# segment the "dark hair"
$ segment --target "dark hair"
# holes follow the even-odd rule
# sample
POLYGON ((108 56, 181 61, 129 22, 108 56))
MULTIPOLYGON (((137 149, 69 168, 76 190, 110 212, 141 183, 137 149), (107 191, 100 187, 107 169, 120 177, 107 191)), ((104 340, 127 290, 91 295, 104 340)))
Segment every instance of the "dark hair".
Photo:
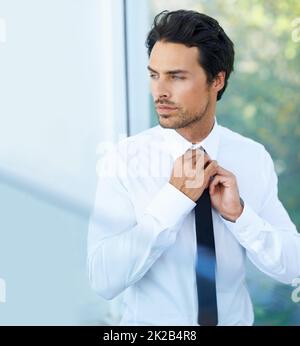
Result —
POLYGON ((181 43, 189 47, 198 47, 199 53, 199 63, 205 71, 209 84, 213 81, 221 71, 225 71, 225 82, 224 86, 218 93, 217 100, 220 100, 227 86, 229 77, 233 70, 234 58, 234 47, 233 43, 229 38, 216 20, 204 14, 189 10, 183 10, 171 11, 165 10, 158 14, 154 19, 153 25, 146 39, 146 45, 147 46, 149 58, 153 47, 157 41, 161 41, 173 43, 181 43))

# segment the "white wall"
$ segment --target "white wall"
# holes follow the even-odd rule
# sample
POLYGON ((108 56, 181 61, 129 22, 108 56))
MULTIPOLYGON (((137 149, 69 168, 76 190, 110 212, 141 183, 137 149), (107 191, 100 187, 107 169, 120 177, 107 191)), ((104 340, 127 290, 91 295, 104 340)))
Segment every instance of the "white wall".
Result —
POLYGON ((145 43, 147 34, 150 29, 150 25, 148 9, 148 0, 142 0, 138 1, 134 0, 127 0, 126 5, 127 21, 126 19, 127 43, 127 57, 128 79, 129 120, 129 132, 131 136, 150 127, 150 115, 149 92, 149 80, 147 67, 148 63, 147 48, 146 50, 145 43))
POLYGON ((122 18, 122 1, 90 0, 0 0, 0 17, 6 25, 6 40, 0 44, 0 174, 7 179, 14 177, 33 187, 45 189, 52 193, 60 193, 68 199, 89 207, 93 199, 95 184, 96 151, 98 141, 117 139, 119 133, 126 133, 126 114, 123 66, 123 24, 118 18, 122 18), (115 11, 114 18, 109 20, 112 9, 115 11), (109 32, 113 20, 114 32, 109 32))
POLYGON ((115 140, 127 131, 124 44, 123 0, 0 0, 0 206, 0 278, 6 281, 6 304, 0 304, 0 324, 93 324, 106 323, 112 316, 110 306, 92 292, 87 281, 85 264, 88 217, 93 204, 96 184, 97 145, 102 141, 115 140))

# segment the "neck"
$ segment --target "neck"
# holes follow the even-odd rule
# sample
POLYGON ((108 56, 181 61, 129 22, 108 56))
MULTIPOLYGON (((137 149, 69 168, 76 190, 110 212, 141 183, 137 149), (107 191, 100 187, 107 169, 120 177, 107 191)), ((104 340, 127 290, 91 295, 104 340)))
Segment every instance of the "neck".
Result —
POLYGON ((189 127, 178 129, 176 131, 187 140, 193 144, 196 144, 202 141, 208 136, 212 129, 214 125, 214 121, 215 121, 213 116, 209 117, 205 117, 201 118, 198 122, 194 123, 189 127))

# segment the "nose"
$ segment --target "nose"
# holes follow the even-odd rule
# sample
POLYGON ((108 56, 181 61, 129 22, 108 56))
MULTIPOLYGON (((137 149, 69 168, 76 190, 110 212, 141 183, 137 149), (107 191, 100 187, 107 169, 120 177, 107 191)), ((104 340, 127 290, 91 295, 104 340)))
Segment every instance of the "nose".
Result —
POLYGON ((171 94, 168 88, 167 88, 165 83, 161 81, 156 81, 155 85, 152 86, 153 94, 153 96, 155 100, 164 99, 169 99, 171 96, 171 94))

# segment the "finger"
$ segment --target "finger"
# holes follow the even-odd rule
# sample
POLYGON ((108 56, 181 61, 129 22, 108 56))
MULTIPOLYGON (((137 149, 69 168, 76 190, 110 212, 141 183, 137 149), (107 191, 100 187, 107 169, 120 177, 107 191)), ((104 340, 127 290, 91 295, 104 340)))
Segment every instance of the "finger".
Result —
POLYGON ((212 160, 211 158, 203 148, 205 157, 205 163, 204 167, 205 169, 212 160))
POLYGON ((192 149, 190 148, 182 155, 178 157, 176 157, 178 158, 174 161, 178 163, 177 164, 181 165, 190 164, 190 161, 194 162, 195 159, 197 154, 195 149, 192 149))
POLYGON ((206 177, 207 180, 209 181, 210 178, 216 174, 217 174, 218 162, 216 160, 212 160, 207 166, 205 169, 204 173, 206 177))
POLYGON ((198 148, 197 151, 198 152, 200 153, 200 157, 203 161, 203 167, 206 168, 211 161, 212 161, 208 154, 200 148, 198 148))
POLYGON ((216 186, 220 184, 224 186, 225 187, 230 187, 230 181, 231 181, 230 177, 226 176, 224 176, 216 174, 210 184, 212 193, 216 192, 215 191, 216 186))
POLYGON ((217 171, 218 166, 218 162, 215 160, 211 160, 208 164, 206 168, 205 167, 205 172, 209 173, 208 174, 212 172, 213 171, 217 171))
POLYGON ((209 190, 210 194, 214 194, 216 186, 223 182, 224 178, 224 177, 217 175, 215 175, 209 186, 209 190))
POLYGON ((198 160, 199 158, 200 160, 200 153, 197 152, 196 149, 188 149, 184 154, 182 157, 184 166, 185 165, 192 165, 192 168, 194 168, 198 160))
POLYGON ((232 176, 232 173, 224 168, 220 166, 218 166, 218 174, 225 176, 232 176))
POLYGON ((185 157, 189 159, 196 157, 204 156, 204 153, 202 152, 197 149, 191 149, 191 148, 187 150, 182 156, 183 157, 185 157))
POLYGON ((212 160, 211 159, 207 153, 200 148, 196 148, 196 149, 189 148, 183 155, 183 156, 185 155, 189 157, 194 157, 194 156, 198 157, 202 157, 204 156, 206 161, 212 160))
POLYGON ((196 149, 190 149, 183 155, 184 163, 190 164, 190 161, 192 161, 192 166, 194 169, 196 165, 202 168, 205 167, 210 160, 209 156, 204 153, 203 151, 198 148, 196 149))

